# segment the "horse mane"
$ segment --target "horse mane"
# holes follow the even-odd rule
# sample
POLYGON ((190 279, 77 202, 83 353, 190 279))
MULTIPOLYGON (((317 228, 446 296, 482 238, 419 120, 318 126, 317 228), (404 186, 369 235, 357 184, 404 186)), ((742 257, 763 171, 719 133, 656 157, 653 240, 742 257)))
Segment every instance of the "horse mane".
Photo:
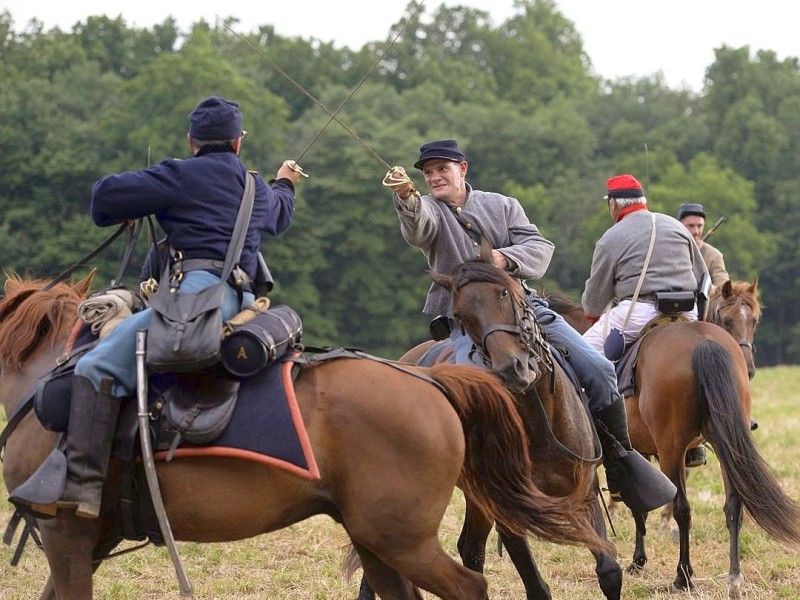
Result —
POLYGON ((470 282, 479 281, 500 284, 506 286, 519 299, 522 295, 522 287, 518 285, 514 285, 517 281, 506 272, 493 264, 480 258, 475 258, 462 263, 453 270, 453 290, 456 290, 470 282))
POLYGON ((39 347, 45 344, 52 348, 61 340, 64 329, 72 326, 77 314, 78 305, 82 298, 78 292, 66 283, 60 283, 47 290, 44 289, 49 281, 8 275, 5 285, 5 294, 0 301, 0 365, 17 370, 21 369, 39 347))

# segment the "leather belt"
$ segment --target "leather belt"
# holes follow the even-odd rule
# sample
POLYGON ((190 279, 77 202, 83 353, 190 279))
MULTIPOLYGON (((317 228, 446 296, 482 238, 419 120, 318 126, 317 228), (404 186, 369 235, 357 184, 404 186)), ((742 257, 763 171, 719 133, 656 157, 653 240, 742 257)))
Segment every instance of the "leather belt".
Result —
MULTIPOLYGON (((181 263, 181 269, 184 273, 196 270, 204 270, 214 274, 220 277, 224 265, 224 261, 220 260, 197 258, 199 259, 184 259, 181 263)), ((254 280, 239 267, 235 267, 231 275, 232 283, 239 279, 242 283, 242 287, 245 291, 254 292, 254 280)))

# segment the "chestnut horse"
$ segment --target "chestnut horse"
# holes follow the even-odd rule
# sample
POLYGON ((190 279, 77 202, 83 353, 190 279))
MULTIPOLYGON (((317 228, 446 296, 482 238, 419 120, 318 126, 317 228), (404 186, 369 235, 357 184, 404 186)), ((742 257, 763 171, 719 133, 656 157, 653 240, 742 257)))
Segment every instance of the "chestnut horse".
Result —
MULTIPOLYGON (((782 542, 800 545, 800 505, 783 491, 769 466, 759 454, 750 433, 750 376, 743 345, 719 325, 708 322, 674 322, 655 327, 642 338, 635 366, 636 390, 625 398, 632 445, 643 455, 657 458, 661 469, 673 482, 678 490, 671 506, 679 531, 679 557, 674 587, 680 590, 692 589, 693 569, 690 558, 690 536, 691 514, 686 492, 686 472, 684 460, 687 449, 704 439, 712 446, 719 460, 726 496, 724 510, 730 539, 728 584, 730 597, 738 597, 743 583, 740 567, 739 537, 744 509, 767 534, 782 542)), ((755 292, 754 285, 724 284, 712 294, 710 314, 743 315, 747 310, 717 311, 715 303, 734 305, 732 294, 755 292)), ((641 570, 647 561, 644 543, 646 514, 633 514, 636 525, 636 544, 629 572, 641 570)), ((547 296, 552 309, 577 318, 577 305, 562 296, 547 296)), ((588 321, 576 322, 578 331, 588 329, 588 321)), ((755 293, 747 299, 755 301, 755 293)))
MULTIPOLYGON (((385 600, 421 599, 417 586, 446 599, 486 600, 487 585, 483 576, 458 564, 443 551, 436 534, 457 482, 475 507, 517 535, 529 533, 549 539, 593 543, 569 502, 543 495, 533 485, 525 431, 509 394, 495 376, 467 366, 442 365, 430 369, 406 367, 371 358, 346 358, 302 366, 294 384, 295 393, 319 470, 319 479, 305 479, 287 471, 244 460, 224 457, 190 457, 157 463, 158 477, 173 535, 178 540, 205 542, 234 541, 283 528, 316 514, 327 514, 344 526, 359 556, 369 582, 385 600)), ((0 306, 0 392, 7 416, 25 398, 37 378, 53 368, 77 319, 77 306, 90 287, 89 278, 73 286, 61 283, 45 290, 45 282, 9 277, 0 306)), ((114 458, 106 484, 101 518, 94 520, 78 519, 72 511, 60 511, 56 517, 37 521, 51 573, 41 598, 91 599, 93 572, 123 538, 114 525, 118 509, 110 500, 119 482, 122 464, 114 458)), ((53 448, 56 434, 43 428, 33 414, 28 414, 10 435, 4 453, 3 475, 9 491, 24 482, 53 448)))
MULTIPOLYGON (((522 361, 528 364, 530 352, 537 358, 536 383, 527 390, 515 392, 518 409, 525 425, 533 469, 532 476, 538 488, 550 495, 570 499, 574 504, 576 514, 587 515, 599 537, 606 539, 605 524, 601 510, 596 466, 603 456, 587 407, 569 376, 545 345, 538 323, 523 296, 524 292, 518 281, 492 264, 488 254, 484 253, 483 258, 465 262, 456 268, 452 276, 430 273, 436 283, 452 291, 453 313, 501 379, 506 369, 515 369, 515 363, 522 361)), ((523 582, 528 600, 546 600, 551 598, 549 587, 539 572, 525 538, 508 531, 500 523, 497 528, 500 538, 523 582)), ((464 565, 483 573, 486 543, 494 521, 467 498, 464 524, 458 542, 458 550, 464 565)), ((616 560, 616 551, 609 542, 603 549, 590 548, 595 558, 598 581, 605 598, 620 599, 622 584, 622 571, 616 560)), ((427 352, 435 342, 427 341, 411 349, 398 360, 411 364, 428 364, 427 352)), ((439 363, 452 360, 452 353, 440 352, 432 361, 439 363)), ((362 591, 361 600, 374 597, 362 591)))
MULTIPOLYGON (((753 282, 727 280, 722 286, 714 286, 709 299, 707 320, 725 329, 737 342, 742 350, 747 366, 750 379, 754 377, 756 371, 754 338, 757 326, 761 319, 762 309, 760 302, 757 276, 753 282)), ((585 316, 582 306, 561 293, 551 293, 546 296, 551 308, 563 316, 566 321, 580 333, 584 333, 593 324, 585 316)))

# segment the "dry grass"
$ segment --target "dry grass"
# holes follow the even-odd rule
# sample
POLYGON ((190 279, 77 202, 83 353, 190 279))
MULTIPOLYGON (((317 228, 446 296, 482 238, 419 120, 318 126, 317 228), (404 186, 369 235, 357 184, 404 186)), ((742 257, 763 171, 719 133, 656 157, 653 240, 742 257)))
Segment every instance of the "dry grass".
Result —
MULTIPOLYGON (((357 596, 358 577, 348 582, 341 576, 341 566, 348 544, 342 528, 325 517, 316 517, 279 532, 235 543, 206 545, 180 543, 178 549, 198 599, 252 600, 257 599, 282 599, 351 600, 357 596)), ((692 552, 696 589, 690 594, 674 594, 668 588, 675 575, 678 551, 670 532, 659 527, 658 514, 651 515, 647 546, 650 560, 643 574, 624 578, 624 600, 686 597, 698 600, 727 599, 728 539, 722 508, 724 497, 718 465, 710 453, 708 466, 693 471, 689 483, 689 498, 693 509, 692 552)), ((754 436, 763 455, 774 468, 789 495, 800 499, 800 367, 779 367, 760 370, 754 382, 754 415, 761 424, 754 436)), ((167 550, 149 547, 104 563, 96 577, 96 598, 120 600, 179 599, 180 595, 167 550)), ((743 592, 744 598, 797 598, 800 587, 800 552, 777 545, 746 518, 741 537, 742 567, 746 582, 743 592)), ((600 598, 592 557, 586 550, 532 542, 533 551, 555 597, 576 600, 600 598)), ((47 565, 43 553, 31 545, 17 568, 9 565, 13 549, 0 547, 0 599, 38 598, 47 576, 47 565)), ((508 558, 497 554, 494 533, 490 539, 486 570, 492 599, 524 598, 524 590, 508 558)), ((463 498, 456 492, 441 528, 442 543, 455 557, 455 545, 463 515, 463 498)), ((633 551, 633 523, 626 514, 615 516, 616 541, 622 566, 627 566, 633 551)), ((0 524, 11 515, 10 505, 3 502, 0 506, 0 524)))

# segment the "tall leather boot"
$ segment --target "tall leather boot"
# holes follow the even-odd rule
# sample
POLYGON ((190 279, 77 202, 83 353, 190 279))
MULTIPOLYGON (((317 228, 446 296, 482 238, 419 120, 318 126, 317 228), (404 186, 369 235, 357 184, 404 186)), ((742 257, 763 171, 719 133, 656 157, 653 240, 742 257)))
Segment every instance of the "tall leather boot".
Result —
POLYGON ((595 425, 603 448, 603 459, 609 491, 614 499, 620 499, 635 513, 646 513, 665 504, 673 499, 677 490, 674 484, 658 469, 638 452, 633 449, 629 438, 624 400, 620 398, 596 415, 595 425))
POLYGON ((90 519, 98 518, 100 512, 103 486, 105 481, 121 399, 110 394, 112 382, 109 378, 102 381, 102 391, 95 390, 93 383, 87 378, 75 375, 73 380, 69 424, 65 451, 68 471, 65 490, 57 504, 59 509, 75 509, 77 516, 90 519))

